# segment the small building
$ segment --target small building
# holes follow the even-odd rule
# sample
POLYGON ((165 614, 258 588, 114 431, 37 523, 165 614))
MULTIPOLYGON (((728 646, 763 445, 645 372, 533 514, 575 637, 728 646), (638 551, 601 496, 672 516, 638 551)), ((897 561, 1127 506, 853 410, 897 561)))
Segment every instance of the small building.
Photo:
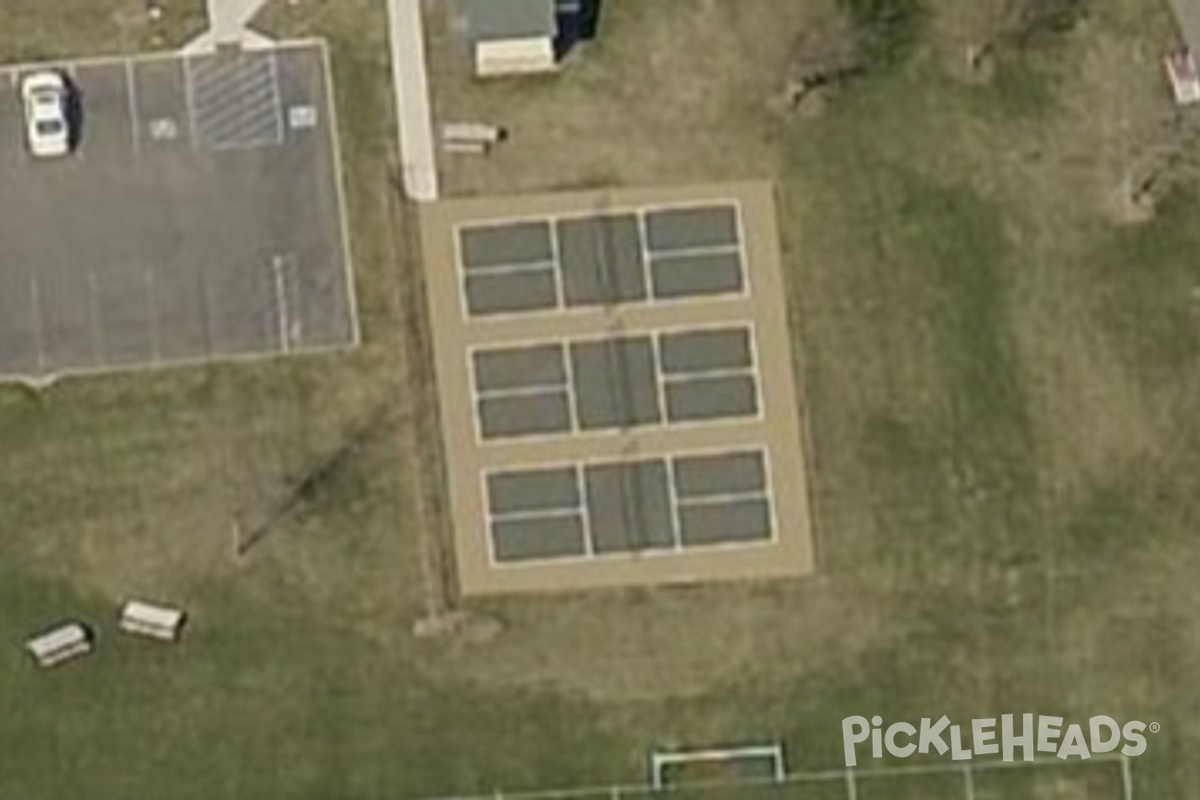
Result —
POLYGON ((475 74, 479 76, 492 76, 544 72, 554 70, 557 64, 555 44, 558 32, 555 0, 459 0, 467 37, 472 50, 475 74))
POLYGON ((1200 77, 1195 60, 1190 50, 1184 49, 1167 54, 1164 58, 1164 64, 1172 89, 1175 101, 1179 105, 1189 105, 1200 101, 1200 77))
POLYGON ((40 667, 50 667, 89 653, 92 648, 92 636, 87 627, 77 622, 69 622, 60 626, 33 636, 26 643, 26 649, 33 657, 40 667))
POLYGON ((1195 55, 1200 52, 1200 0, 1171 0, 1170 4, 1186 46, 1164 56, 1164 64, 1172 89, 1176 103, 1180 105, 1187 105, 1200 101, 1200 74, 1197 69, 1195 55))
POLYGON ((119 615, 119 626, 123 631, 165 641, 176 641, 179 637, 187 615, 181 610, 135 600, 129 600, 121 607, 119 615))

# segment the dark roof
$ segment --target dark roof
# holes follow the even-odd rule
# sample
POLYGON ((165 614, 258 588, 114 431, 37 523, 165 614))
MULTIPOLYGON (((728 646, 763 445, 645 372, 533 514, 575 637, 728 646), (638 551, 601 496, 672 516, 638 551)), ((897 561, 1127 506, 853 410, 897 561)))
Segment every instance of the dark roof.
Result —
POLYGON ((555 0, 459 0, 461 11, 466 20, 467 36, 472 41, 545 37, 554 37, 557 32, 555 8, 555 0))

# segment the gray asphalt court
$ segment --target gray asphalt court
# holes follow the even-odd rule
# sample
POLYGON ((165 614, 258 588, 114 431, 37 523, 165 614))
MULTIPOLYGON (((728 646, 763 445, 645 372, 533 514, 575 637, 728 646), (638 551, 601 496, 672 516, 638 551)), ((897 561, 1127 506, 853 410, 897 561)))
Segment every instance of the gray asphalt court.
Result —
POLYGON ((765 454, 760 450, 735 451, 493 472, 486 477, 492 556, 500 564, 671 550, 756 543, 771 540, 774 528, 765 454))
POLYGON ((470 225, 458 231, 458 249, 468 315, 476 316, 529 313, 571 308, 708 297, 744 293, 746 286, 738 209, 730 203, 672 208, 650 208, 585 216, 470 225))
POLYGON ((325 53, 318 43, 295 43, 271 50, 205 56, 153 55, 48 64, 68 77, 75 100, 77 141, 71 154, 59 160, 35 160, 25 145, 18 86, 29 66, 0 67, 0 327, 0 379, 36 379, 56 375, 284 354, 353 346, 359 341, 325 53))
POLYGON ((556 341, 475 350, 471 355, 480 437, 485 440, 609 430, 749 417, 760 413, 758 383, 750 328, 744 326, 667 332, 574 341, 556 341))
POLYGON ((580 429, 590 430, 638 427, 662 422, 662 412, 658 398, 658 379, 652 340, 648 335, 576 342, 570 344, 570 357, 573 365, 574 393, 580 429))

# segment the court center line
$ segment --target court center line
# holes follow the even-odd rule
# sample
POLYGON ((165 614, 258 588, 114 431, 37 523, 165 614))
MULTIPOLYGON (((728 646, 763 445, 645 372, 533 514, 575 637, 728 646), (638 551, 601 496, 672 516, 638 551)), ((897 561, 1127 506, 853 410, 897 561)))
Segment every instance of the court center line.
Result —
POLYGON ((735 242, 712 245, 704 245, 658 250, 647 250, 649 257, 654 260, 667 260, 710 255, 730 255, 739 253, 739 245, 735 242))
POLYGON ((690 497, 684 496, 678 499, 680 507, 687 506, 701 506, 740 502, 751 500, 768 500, 766 489, 752 490, 710 494, 690 497))
POLYGON ((462 272, 465 278, 480 276, 501 275, 516 273, 538 271, 554 271, 556 267, 555 261, 529 261, 531 262, 492 265, 471 268, 464 265, 462 272))
POLYGON ((493 513, 489 511, 486 515, 489 522, 501 521, 506 522, 516 522, 526 520, 567 518, 582 515, 584 507, 580 505, 572 507, 567 506, 534 510, 493 513))
POLYGON ((723 378, 744 377, 751 377, 757 372, 748 366, 737 368, 718 368, 688 372, 663 373, 663 382, 671 384, 684 383, 706 380, 715 380, 723 378))
POLYGON ((555 393, 570 393, 570 385, 566 383, 559 383, 555 384, 533 384, 525 386, 496 389, 478 389, 476 394, 479 399, 491 399, 514 398, 536 395, 555 393))

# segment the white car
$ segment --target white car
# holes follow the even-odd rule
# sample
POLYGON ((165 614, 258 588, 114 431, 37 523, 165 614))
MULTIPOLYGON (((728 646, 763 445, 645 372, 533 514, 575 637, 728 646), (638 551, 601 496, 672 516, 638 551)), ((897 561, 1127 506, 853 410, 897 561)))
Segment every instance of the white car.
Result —
POLYGON ((69 89, 62 75, 56 71, 44 70, 26 75, 21 82, 21 93, 24 109, 28 145, 34 157, 45 158, 64 156, 70 151, 70 126, 68 114, 69 89))

